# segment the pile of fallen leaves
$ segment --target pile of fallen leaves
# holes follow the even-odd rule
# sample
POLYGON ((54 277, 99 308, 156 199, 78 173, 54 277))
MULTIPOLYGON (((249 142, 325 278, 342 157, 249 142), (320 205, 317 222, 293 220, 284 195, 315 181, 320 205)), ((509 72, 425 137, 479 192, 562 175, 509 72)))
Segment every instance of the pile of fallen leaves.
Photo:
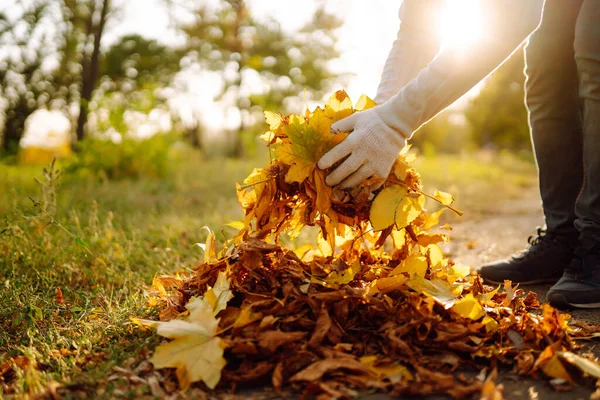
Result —
POLYGON ((187 388, 194 382, 202 382, 209 388, 269 383, 278 391, 287 386, 306 395, 318 395, 328 398, 346 398, 365 390, 378 390, 397 395, 443 393, 459 398, 478 392, 489 398, 500 398, 493 374, 475 376, 486 366, 490 372, 501 366, 512 367, 517 374, 536 376, 541 373, 555 380, 555 384, 571 385, 586 374, 600 379, 600 368, 596 362, 573 353, 575 336, 593 336, 594 326, 568 324, 568 318, 545 304, 541 309, 534 293, 526 293, 506 282, 502 288, 485 286, 477 273, 444 257, 439 244, 448 240, 445 234, 430 232, 445 209, 451 209, 452 195, 436 191, 431 197, 423 191, 418 173, 410 166, 415 157, 403 150, 386 181, 369 180, 349 191, 330 188, 324 184, 326 173, 315 166, 320 157, 346 137, 348 133, 331 133, 331 123, 375 104, 364 95, 354 107, 345 92, 339 91, 324 106, 302 116, 265 113, 270 130, 262 136, 272 151, 272 161, 266 168, 254 170, 238 189, 238 197, 246 219, 229 224, 240 230, 217 254, 214 234, 210 231, 204 247, 205 258, 190 275, 156 278, 151 293, 151 304, 160 307, 160 321, 140 321, 156 328, 158 334, 172 340, 158 346, 151 360, 155 368, 175 368, 180 387, 187 388), (305 226, 312 226, 316 242, 288 250, 280 240, 296 240, 305 226), (426 196, 438 202, 443 208, 433 214, 424 209, 426 196))

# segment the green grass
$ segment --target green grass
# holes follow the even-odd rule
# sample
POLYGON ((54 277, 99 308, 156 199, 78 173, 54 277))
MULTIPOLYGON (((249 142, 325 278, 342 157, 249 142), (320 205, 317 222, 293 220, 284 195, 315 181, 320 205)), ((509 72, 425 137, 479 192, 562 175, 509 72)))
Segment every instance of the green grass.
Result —
MULTIPOLYGON (((156 275, 191 269, 203 255, 195 243, 205 240, 202 226, 207 225, 219 232, 225 222, 242 218, 235 195, 235 181, 241 181, 254 167, 266 164, 265 157, 250 160, 204 159, 198 154, 186 151, 184 159, 167 179, 147 178, 112 181, 66 174, 57 185, 45 184, 41 167, 0 165, 0 396, 24 397, 47 390, 53 380, 68 389, 67 394, 75 397, 107 395, 118 386, 128 398, 150 392, 147 386, 130 389, 119 380, 109 381, 113 366, 120 366, 147 358, 159 339, 150 332, 141 331, 130 321, 131 317, 154 317, 154 311, 146 306, 145 292, 156 275), (57 301, 56 292, 61 289, 64 302, 57 301), (3 367, 21 364, 7 373, 3 367), (53 195, 56 195, 56 210, 53 212, 53 195), (34 181, 34 177, 42 178, 42 185, 34 181), (29 364, 23 365, 21 356, 25 356, 29 364)), ((509 156, 482 153, 474 156, 437 156, 416 162, 428 193, 436 188, 458 194, 458 206, 467 212, 492 207, 503 199, 519 196, 524 188, 535 185, 535 169, 533 165, 509 156)), ((234 232, 230 228, 225 228, 226 235, 234 232)))

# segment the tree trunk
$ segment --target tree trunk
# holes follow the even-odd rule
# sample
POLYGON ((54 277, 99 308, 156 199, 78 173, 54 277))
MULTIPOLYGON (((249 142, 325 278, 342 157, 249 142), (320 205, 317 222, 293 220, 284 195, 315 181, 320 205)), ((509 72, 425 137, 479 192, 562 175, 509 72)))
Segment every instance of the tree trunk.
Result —
POLYGON ((232 156, 235 158, 240 158, 244 155, 243 134, 245 129, 245 125, 244 121, 245 115, 244 110, 240 109, 240 120, 241 118, 240 124, 237 130, 235 131, 233 139, 234 143, 233 142, 232 156))
POLYGON ((192 126, 187 128, 189 140, 190 140, 190 144, 195 148, 199 150, 203 150, 202 147, 202 131, 201 124, 197 121, 196 120, 192 126))
POLYGON ((2 135, 2 152, 5 154, 16 154, 18 151, 20 141, 23 135, 25 122, 27 118, 36 108, 30 108, 27 104, 27 100, 22 96, 15 105, 9 109, 5 110, 4 131, 2 135))
POLYGON ((4 154, 16 154, 18 150, 20 139, 22 138, 24 121, 23 115, 18 117, 12 118, 6 121, 6 126, 5 124, 2 140, 2 149, 4 154))
POLYGON ((103 0, 100 18, 97 26, 93 26, 92 20, 93 18, 93 11, 90 16, 90 22, 88 25, 88 33, 93 35, 93 44, 92 53, 88 60, 86 56, 83 62, 81 94, 80 99, 80 110, 78 118, 76 132, 78 141, 83 139, 85 135, 85 129, 89 108, 89 103, 96 85, 97 77, 98 79, 100 46, 103 33, 106 22, 107 16, 110 6, 110 0, 103 0))

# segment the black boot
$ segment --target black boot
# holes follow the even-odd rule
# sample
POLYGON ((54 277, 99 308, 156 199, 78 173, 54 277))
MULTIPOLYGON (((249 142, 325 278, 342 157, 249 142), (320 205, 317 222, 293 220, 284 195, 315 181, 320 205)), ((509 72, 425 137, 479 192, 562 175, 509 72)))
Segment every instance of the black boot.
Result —
POLYGON ((506 279, 519 284, 555 283, 562 275, 565 268, 572 259, 575 246, 577 242, 577 235, 570 235, 558 234, 538 228, 536 236, 530 236, 528 240, 530 246, 508 259, 498 261, 482 266, 479 272, 485 282, 493 284, 502 284, 506 279))
POLYGON ((582 238, 575 251, 573 259, 560 280, 551 288, 547 294, 547 301, 553 306, 559 308, 600 308, 600 239, 596 238, 582 238))

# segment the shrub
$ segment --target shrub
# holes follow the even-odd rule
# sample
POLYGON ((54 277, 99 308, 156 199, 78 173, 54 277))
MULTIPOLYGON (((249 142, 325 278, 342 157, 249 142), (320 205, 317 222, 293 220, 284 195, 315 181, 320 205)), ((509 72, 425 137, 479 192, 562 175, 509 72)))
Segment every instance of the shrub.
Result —
POLYGON ((112 180, 131 178, 136 179, 141 177, 162 178, 170 174, 177 163, 177 157, 173 149, 173 145, 176 141, 175 135, 159 134, 143 140, 128 138, 124 138, 121 143, 116 143, 110 140, 91 138, 85 139, 77 144, 78 151, 69 159, 65 161, 64 170, 70 174, 87 175, 112 180))

